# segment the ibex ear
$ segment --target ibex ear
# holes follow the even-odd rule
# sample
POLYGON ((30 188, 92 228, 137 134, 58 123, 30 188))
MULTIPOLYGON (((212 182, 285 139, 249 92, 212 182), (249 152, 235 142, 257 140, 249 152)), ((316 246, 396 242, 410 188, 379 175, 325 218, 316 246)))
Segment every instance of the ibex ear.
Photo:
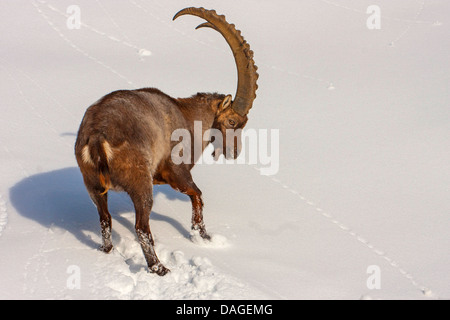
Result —
POLYGON ((219 112, 224 110, 231 106, 232 101, 232 97, 231 95, 227 95, 223 100, 219 106, 219 110, 218 110, 219 112))

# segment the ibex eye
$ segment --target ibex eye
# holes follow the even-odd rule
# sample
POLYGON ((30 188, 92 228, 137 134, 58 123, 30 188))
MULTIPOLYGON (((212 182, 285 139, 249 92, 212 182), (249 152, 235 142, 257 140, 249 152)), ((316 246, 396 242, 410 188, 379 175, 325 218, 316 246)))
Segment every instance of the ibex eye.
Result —
POLYGON ((233 127, 237 124, 236 123, 235 121, 230 119, 231 120, 228 120, 229 125, 233 127))

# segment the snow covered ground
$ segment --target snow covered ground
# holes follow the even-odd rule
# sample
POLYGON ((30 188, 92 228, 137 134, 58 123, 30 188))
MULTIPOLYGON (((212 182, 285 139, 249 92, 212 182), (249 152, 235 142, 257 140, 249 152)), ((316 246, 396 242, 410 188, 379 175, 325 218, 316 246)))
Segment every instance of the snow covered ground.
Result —
POLYGON ((0 3, 0 254, 0 299, 446 299, 450 298, 450 84, 449 0, 284 0, 272 1, 250 0, 231 1, 85 0, 7 0, 0 3), (110 202, 115 250, 107 256, 97 250, 101 242, 97 212, 87 195, 72 151, 79 123, 87 107, 105 94, 115 90, 154 86, 175 97, 186 97, 199 91, 235 94, 236 74, 233 57, 223 38, 213 30, 193 30, 202 21, 190 16, 172 22, 173 14, 189 5, 213 8, 233 22, 251 44, 260 75, 258 96, 246 127, 253 129, 279 129, 279 172, 273 176, 260 175, 261 165, 199 165, 192 172, 205 197, 205 223, 215 239, 208 245, 190 238, 191 205, 187 198, 164 186, 156 188, 151 224, 159 257, 173 272, 162 278, 148 273, 134 231, 133 205, 125 194, 112 194, 110 202), (380 8, 380 29, 369 30, 366 20, 377 21, 366 9, 373 4, 380 8), (80 10, 81 27, 74 30, 70 6, 76 4, 80 10))

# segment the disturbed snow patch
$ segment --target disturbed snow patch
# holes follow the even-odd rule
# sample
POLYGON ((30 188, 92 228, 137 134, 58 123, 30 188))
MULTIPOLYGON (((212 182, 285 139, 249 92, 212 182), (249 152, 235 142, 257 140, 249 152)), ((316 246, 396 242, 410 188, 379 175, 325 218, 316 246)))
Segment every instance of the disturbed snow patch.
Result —
POLYGON ((138 53, 141 58, 146 57, 152 56, 152 52, 146 49, 140 49, 138 53))
MULTIPOLYGON (((181 251, 170 251, 159 245, 155 247, 161 262, 172 271, 163 277, 149 273, 139 245, 133 239, 121 240, 121 242, 110 255, 103 255, 98 259, 96 282, 93 286, 94 290, 98 290, 107 299, 218 299, 248 299, 257 297, 262 298, 260 294, 238 280, 218 270, 208 258, 196 256, 189 258, 181 251)), ((224 237, 215 235, 212 242, 213 246, 222 246, 226 242, 224 237)))
POLYGON ((210 234, 211 239, 209 240, 204 240, 200 235, 199 231, 191 231, 190 236, 192 242, 200 246, 211 248, 222 248, 229 247, 230 245, 226 237, 218 234, 210 234))

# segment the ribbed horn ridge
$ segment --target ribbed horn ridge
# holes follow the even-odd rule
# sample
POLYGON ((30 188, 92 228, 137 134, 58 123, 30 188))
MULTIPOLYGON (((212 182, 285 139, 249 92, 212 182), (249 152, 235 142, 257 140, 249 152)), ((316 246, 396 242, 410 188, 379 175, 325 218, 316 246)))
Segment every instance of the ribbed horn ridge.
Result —
POLYGON ((207 22, 200 25, 196 28, 210 27, 221 33, 224 38, 225 38, 231 49, 235 58, 238 74, 238 84, 235 98, 232 104, 232 108, 238 113, 243 116, 247 115, 253 104, 253 102, 256 98, 256 92, 258 88, 257 81, 258 77, 257 68, 253 59, 254 54, 249 45, 242 36, 240 31, 236 29, 234 24, 229 24, 223 15, 219 15, 213 10, 209 10, 202 8, 198 8, 191 7, 182 10, 175 15, 173 19, 174 20, 183 15, 193 15, 205 19, 207 22))

